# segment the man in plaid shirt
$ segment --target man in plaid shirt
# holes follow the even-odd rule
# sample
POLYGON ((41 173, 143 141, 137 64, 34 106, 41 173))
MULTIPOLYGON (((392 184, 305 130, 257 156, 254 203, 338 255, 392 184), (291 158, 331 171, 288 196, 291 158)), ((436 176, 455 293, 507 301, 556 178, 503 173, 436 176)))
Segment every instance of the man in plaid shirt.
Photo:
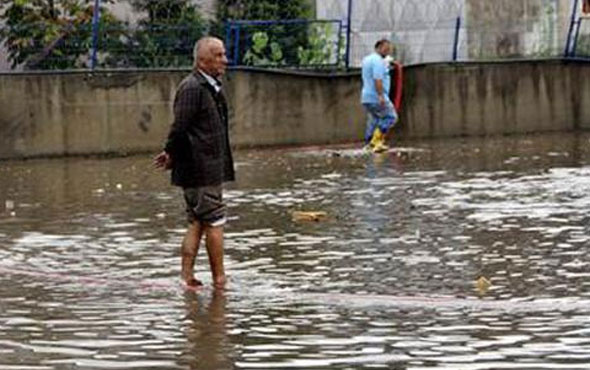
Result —
POLYGON ((196 288, 203 284, 194 277, 194 265, 201 238, 205 236, 213 282, 215 288, 222 288, 226 282, 223 260, 223 227, 226 221, 226 208, 222 198, 222 183, 235 180, 233 160, 229 141, 227 104, 219 78, 226 72, 227 60, 223 42, 217 38, 207 37, 198 40, 194 49, 194 71, 178 85, 174 103, 174 119, 164 150, 154 158, 156 168, 171 169, 172 184, 183 188, 189 225, 181 247, 181 277, 189 288, 196 288))

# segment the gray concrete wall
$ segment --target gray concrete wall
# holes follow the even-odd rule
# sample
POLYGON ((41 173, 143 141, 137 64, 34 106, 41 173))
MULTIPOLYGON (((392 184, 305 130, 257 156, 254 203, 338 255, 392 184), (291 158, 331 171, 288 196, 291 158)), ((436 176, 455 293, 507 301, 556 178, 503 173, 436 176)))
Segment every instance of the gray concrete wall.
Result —
POLYGON ((404 108, 402 114, 402 129, 407 137, 440 137, 444 136, 506 134, 557 131, 590 128, 590 107, 587 103, 590 98, 590 64, 586 63, 555 61, 544 61, 434 65, 413 66, 406 75, 404 108))
POLYGON ((13 157, 50 156, 102 153, 121 153, 152 150, 161 143, 170 121, 170 101, 173 97, 175 84, 180 80, 182 73, 100 73, 96 74, 71 73, 67 74, 17 74, 0 76, 0 158, 13 157))
POLYGON ((364 120, 359 94, 361 85, 358 73, 334 75, 318 75, 283 73, 270 73, 251 71, 238 71, 229 74, 228 92, 232 109, 231 121, 232 125, 232 141, 239 146, 280 145, 300 145, 338 143, 356 140, 362 137, 363 126, 360 122, 364 120))
MULTIPOLYGON (((162 145, 172 120, 171 108, 176 86, 188 71, 134 72, 122 72, 23 74, 0 74, 0 158, 142 152, 158 150, 162 145)), ((363 114, 358 102, 359 82, 357 73, 336 76, 320 75, 315 76, 242 70, 229 72, 225 83, 230 103, 232 141, 237 146, 243 147, 334 143, 353 140, 362 136, 362 126, 358 123, 363 114)))
MULTIPOLYGON (((55 74, 0 74, 0 158, 141 152, 156 151, 161 147, 172 119, 171 106, 176 86, 188 71, 104 72, 90 74, 80 72, 55 74)), ((590 128, 590 86, 590 64, 558 61, 418 65, 406 69, 404 105, 399 128, 402 135, 409 138, 523 133, 590 128)), ((330 75, 236 70, 229 72, 225 85, 231 108, 231 134, 233 143, 240 147, 323 144, 358 141, 362 138, 365 117, 359 103, 360 81, 358 73, 330 75)))

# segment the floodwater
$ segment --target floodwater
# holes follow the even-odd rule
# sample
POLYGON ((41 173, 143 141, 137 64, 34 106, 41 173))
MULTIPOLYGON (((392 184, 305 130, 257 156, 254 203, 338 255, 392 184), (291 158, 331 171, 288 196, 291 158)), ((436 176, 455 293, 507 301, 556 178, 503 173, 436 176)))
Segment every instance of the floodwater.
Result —
MULTIPOLYGON (((231 219, 226 231, 226 267, 230 280, 227 291, 185 291, 179 283, 179 244, 185 229, 180 191, 170 186, 166 175, 152 170, 149 156, 109 159, 64 159, 0 162, 0 369, 239 369, 260 368, 359 369, 363 368, 479 370, 484 369, 590 369, 590 133, 548 135, 407 142, 394 151, 373 157, 353 148, 310 148, 236 153, 239 180, 225 189, 231 219), (292 211, 324 211, 329 217, 319 222, 293 222, 292 211)), ((211 284, 204 247, 197 262, 197 277, 211 284)))

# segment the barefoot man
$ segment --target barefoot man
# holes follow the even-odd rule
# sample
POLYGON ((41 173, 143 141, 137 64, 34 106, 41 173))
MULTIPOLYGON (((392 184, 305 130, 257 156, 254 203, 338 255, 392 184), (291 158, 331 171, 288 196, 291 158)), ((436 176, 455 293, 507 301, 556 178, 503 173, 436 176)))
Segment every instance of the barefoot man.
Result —
POLYGON ((203 285, 194 275, 194 266, 201 238, 205 237, 213 284, 217 288, 222 288, 226 281, 223 259, 223 228, 226 221, 226 208, 222 199, 222 182, 234 181, 234 168, 228 133, 228 110, 220 79, 226 70, 227 60, 224 46, 221 40, 211 37, 205 37, 197 41, 194 50, 194 70, 178 86, 174 102, 174 118, 164 150, 154 158, 155 167, 163 169, 171 169, 172 184, 183 188, 188 220, 188 228, 181 247, 181 276, 188 287, 195 288, 203 285))

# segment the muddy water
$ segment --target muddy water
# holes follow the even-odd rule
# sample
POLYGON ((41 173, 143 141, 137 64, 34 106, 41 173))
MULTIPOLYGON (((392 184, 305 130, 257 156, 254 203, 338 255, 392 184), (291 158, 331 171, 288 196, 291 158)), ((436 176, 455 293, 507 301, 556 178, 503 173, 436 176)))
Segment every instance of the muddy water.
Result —
MULTIPOLYGON (((226 263, 230 281, 227 291, 186 292, 179 286, 178 246, 185 228, 180 193, 169 185, 167 177, 150 169, 150 158, 41 160, 0 163, 0 369, 147 369, 318 368, 349 369, 370 368, 421 369, 587 369, 590 365, 590 134, 412 142, 384 155, 368 156, 353 148, 237 152, 239 180, 226 189, 231 220, 226 233, 226 263), (326 211, 329 218, 319 223, 292 222, 293 210, 326 211), (490 284, 475 284, 483 276, 490 284)), ((211 282, 203 249, 197 264, 198 278, 211 282)))

